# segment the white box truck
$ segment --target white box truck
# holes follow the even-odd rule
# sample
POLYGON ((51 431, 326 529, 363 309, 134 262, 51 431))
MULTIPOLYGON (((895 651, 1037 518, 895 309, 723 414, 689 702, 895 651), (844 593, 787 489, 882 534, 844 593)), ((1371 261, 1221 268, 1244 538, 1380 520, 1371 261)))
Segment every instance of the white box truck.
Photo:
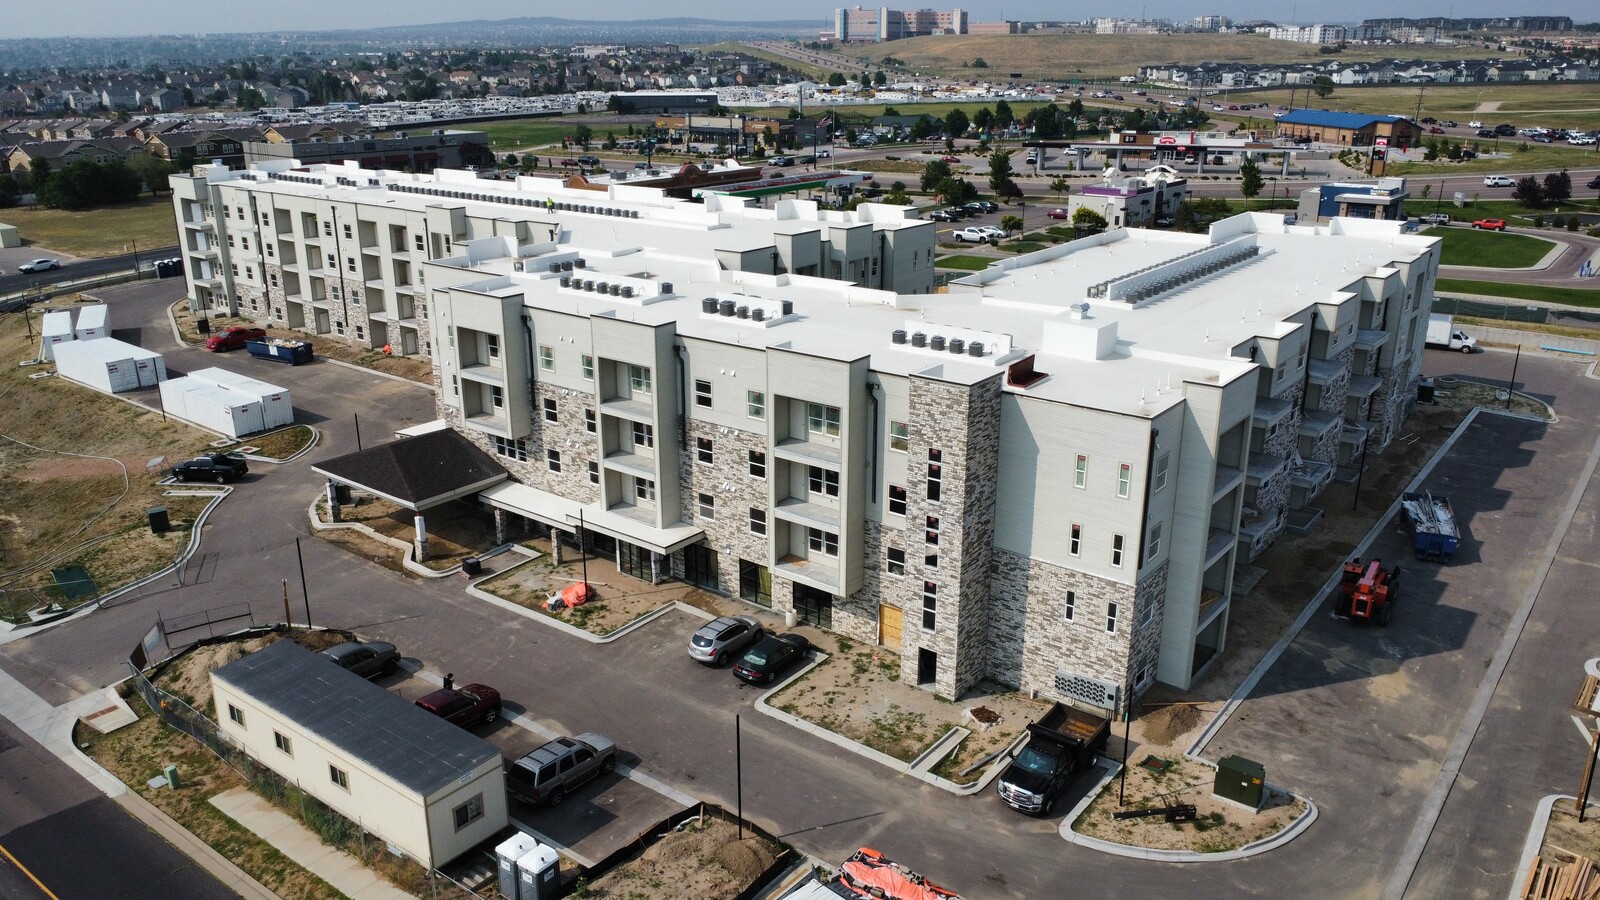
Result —
POLYGON ((80 341, 86 341, 110 337, 110 333, 107 306, 103 304, 95 304, 79 308, 77 316, 77 323, 75 331, 76 339, 80 341))
POLYGON ((1452 315, 1434 313, 1430 315, 1425 342, 1427 346, 1470 353, 1476 349, 1476 340, 1454 327, 1452 315))
POLYGON ((42 337, 39 359, 45 361, 54 361, 54 347, 58 344, 75 340, 71 311, 63 309, 47 312, 43 317, 41 328, 42 337))

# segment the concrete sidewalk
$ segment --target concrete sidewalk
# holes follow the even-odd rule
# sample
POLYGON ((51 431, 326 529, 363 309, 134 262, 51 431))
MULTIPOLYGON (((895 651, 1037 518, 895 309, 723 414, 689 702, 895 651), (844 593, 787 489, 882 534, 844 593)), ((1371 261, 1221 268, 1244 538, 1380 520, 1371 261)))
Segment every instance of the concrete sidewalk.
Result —
POLYGON ((210 799, 211 804, 230 818, 274 847, 297 864, 316 875, 353 900, 416 900, 413 896, 398 889, 354 857, 323 842, 319 836, 247 788, 237 787, 210 799))

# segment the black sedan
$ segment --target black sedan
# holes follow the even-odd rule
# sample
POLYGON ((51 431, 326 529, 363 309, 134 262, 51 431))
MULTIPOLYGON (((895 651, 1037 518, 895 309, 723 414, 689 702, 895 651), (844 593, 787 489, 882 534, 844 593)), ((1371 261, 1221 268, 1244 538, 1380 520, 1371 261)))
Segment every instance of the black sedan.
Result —
POLYGON ((733 667, 734 675, 744 681, 758 685, 770 684, 780 674, 805 656, 810 647, 808 639, 798 634, 788 633, 772 635, 764 638, 745 653, 733 667))
POLYGON ((236 481, 248 473, 248 462, 240 457, 220 453, 205 455, 181 462, 172 468, 171 475, 181 482, 199 481, 214 481, 219 484, 236 481))

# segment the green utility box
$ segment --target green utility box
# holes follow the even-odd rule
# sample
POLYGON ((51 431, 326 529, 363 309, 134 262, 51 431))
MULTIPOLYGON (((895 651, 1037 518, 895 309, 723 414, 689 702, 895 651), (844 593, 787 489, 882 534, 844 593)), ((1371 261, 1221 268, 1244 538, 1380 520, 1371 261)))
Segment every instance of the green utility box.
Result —
POLYGON ((1238 756, 1227 756, 1219 761, 1214 786, 1214 795, 1259 811, 1265 792, 1264 765, 1238 756))

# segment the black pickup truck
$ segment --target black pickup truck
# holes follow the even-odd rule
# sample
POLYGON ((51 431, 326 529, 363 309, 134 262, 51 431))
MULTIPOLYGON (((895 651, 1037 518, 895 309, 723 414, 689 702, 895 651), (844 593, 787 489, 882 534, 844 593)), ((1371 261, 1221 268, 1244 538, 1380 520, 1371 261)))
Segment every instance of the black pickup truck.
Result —
POLYGON ((1037 722, 1028 725, 1028 741, 998 780, 997 789, 1002 800, 1015 809, 1031 814, 1047 817, 1052 813, 1056 801, 1078 773, 1093 766, 1105 749, 1111 725, 1107 718, 1057 703, 1037 722))
POLYGON ((172 468, 171 475, 180 481, 214 481, 219 484, 237 480, 248 473, 248 462, 241 457, 218 453, 205 455, 192 459, 183 461, 172 468))

